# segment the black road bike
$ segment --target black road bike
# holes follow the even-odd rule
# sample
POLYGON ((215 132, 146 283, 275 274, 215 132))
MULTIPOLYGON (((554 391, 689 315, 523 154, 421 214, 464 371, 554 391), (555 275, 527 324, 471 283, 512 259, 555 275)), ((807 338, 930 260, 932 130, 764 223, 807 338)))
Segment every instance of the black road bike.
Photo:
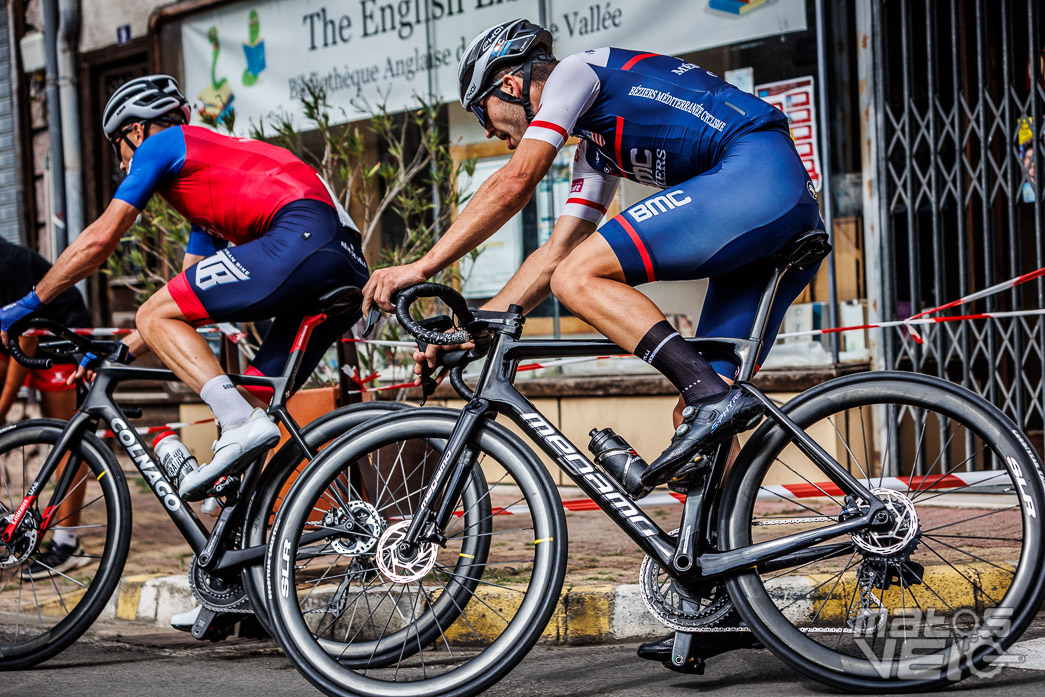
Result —
MULTIPOLYGON (((284 405, 313 328, 332 316, 359 311, 360 289, 345 286, 323 295, 304 319, 282 373, 279 377, 232 375, 233 383, 271 387, 274 393, 269 411, 286 427, 292 438, 262 467, 268 452, 257 456, 240 478, 228 478, 217 494, 223 509, 209 530, 177 494, 177 489, 129 421, 141 411, 120 407, 113 391, 124 381, 177 381, 169 370, 134 367, 103 360, 90 387, 81 386, 79 409, 69 422, 47 419, 24 421, 0 429, 0 670, 23 669, 52 657, 74 642, 96 620, 115 590, 123 570, 132 531, 130 501, 125 475, 110 449, 94 433, 101 422, 115 435, 115 443, 127 454, 193 552, 188 574, 192 591, 204 608, 191 632, 197 638, 217 639, 244 613, 254 612, 263 627, 269 628, 262 591, 264 546, 272 518, 290 481, 321 448, 363 421, 404 407, 400 404, 370 403, 342 407, 300 429, 284 405), (55 570, 42 580, 23 573, 29 565, 39 561, 53 527, 70 523, 55 517, 61 503, 76 492, 83 497, 76 528, 83 549, 78 568, 65 573, 55 570)), ((86 354, 108 356, 117 344, 92 340, 50 320, 35 319, 12 326, 8 348, 17 361, 31 368, 48 368, 53 362, 77 362, 86 354), (53 336, 42 337, 36 358, 24 355, 18 346, 17 335, 29 327, 48 329, 53 336)), ((380 512, 364 507, 356 511, 362 521, 379 518, 380 512)))
POLYGON ((639 573, 642 595, 651 614, 676 633, 670 668, 700 673, 709 645, 731 645, 746 631, 798 672, 839 689, 878 693, 928 689, 989 669, 1033 619, 1043 597, 1045 485, 1040 461, 1017 426, 986 400, 950 382, 914 373, 872 372, 829 380, 778 406, 750 382, 778 282, 791 268, 808 268, 831 250, 822 231, 803 235, 767 262, 768 281, 748 340, 703 339, 692 342, 704 352, 732 354, 740 366, 738 385, 765 405, 766 417, 731 464, 728 445, 715 448, 671 488, 685 495, 676 531, 666 531, 512 386, 520 360, 626 353, 604 340, 523 340, 521 307, 504 312, 471 311, 454 290, 432 284, 417 285, 397 296, 397 316, 412 335, 425 342, 453 345, 470 338, 477 348, 451 356, 451 381, 471 399, 462 410, 421 408, 384 416, 354 429, 324 451, 292 487, 276 518, 266 558, 266 591, 273 628, 287 655, 312 683, 330 695, 475 695, 504 677, 542 636, 557 638, 556 611, 568 553, 562 504, 545 466, 524 442, 493 419, 505 415, 566 473, 647 555, 639 573), (423 296, 438 296, 454 311, 460 330, 446 334, 423 327, 410 316, 410 303, 423 296), (408 481, 411 470, 431 465, 432 476, 416 486, 402 486, 377 503, 356 486, 361 468, 408 481), (353 521, 351 511, 368 502, 391 512, 378 536, 353 521), (461 379, 464 364, 485 355, 486 359, 473 391, 461 379))

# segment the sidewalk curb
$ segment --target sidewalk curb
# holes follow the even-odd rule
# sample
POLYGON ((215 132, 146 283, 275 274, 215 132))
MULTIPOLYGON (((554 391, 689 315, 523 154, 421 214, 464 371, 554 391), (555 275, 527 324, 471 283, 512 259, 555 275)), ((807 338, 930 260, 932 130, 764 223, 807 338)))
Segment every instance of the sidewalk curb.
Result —
MULTIPOLYGON (((605 585, 564 586, 553 615, 542 635, 543 642, 572 644, 596 644, 649 638, 665 634, 668 630, 653 617, 645 607, 639 584, 605 585)), ((168 628, 170 616, 192 609, 196 604, 185 575, 144 574, 124 577, 102 614, 103 619, 143 622, 168 628)), ((912 593, 943 601, 952 607, 983 607, 991 599, 978 597, 982 594, 1004 594, 1005 571, 996 565, 977 563, 948 567, 942 566, 926 567, 924 577, 926 585, 913 587, 912 593)), ((816 604, 818 588, 824 588, 829 574, 788 578, 773 585, 770 595, 787 602, 795 613, 811 613, 813 604, 821 619, 840 619, 850 612, 839 599, 854 596, 853 579, 847 577, 840 582, 844 590, 834 592, 827 604, 816 604)), ((521 601, 518 592, 498 587, 483 588, 477 593, 483 602, 473 611, 470 606, 468 627, 454 625, 447 632, 448 637, 466 640, 488 627, 492 630, 499 628, 495 613, 515 611, 521 601)), ((898 589, 896 585, 885 592, 883 600, 898 589)))

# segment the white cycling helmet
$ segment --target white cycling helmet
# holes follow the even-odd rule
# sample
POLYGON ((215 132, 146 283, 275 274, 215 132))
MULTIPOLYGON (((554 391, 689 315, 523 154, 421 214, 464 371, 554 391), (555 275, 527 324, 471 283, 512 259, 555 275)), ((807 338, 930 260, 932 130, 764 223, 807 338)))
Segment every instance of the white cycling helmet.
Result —
POLYGON ((112 140, 122 126, 129 121, 151 121, 170 115, 172 122, 188 123, 191 113, 187 100, 179 90, 175 79, 167 75, 151 75, 130 80, 119 88, 108 101, 103 111, 102 127, 106 137, 112 140))
POLYGON ((504 101, 523 105, 528 121, 533 121, 533 114, 528 99, 512 96, 500 90, 496 84, 484 89, 484 86, 497 71, 504 66, 516 64, 524 68, 523 85, 523 94, 528 96, 531 70, 533 62, 553 61, 551 32, 541 26, 520 18, 493 26, 478 35, 470 44, 464 53, 459 66, 459 98, 463 107, 473 111, 485 126, 485 114, 478 104, 487 94, 494 94, 504 101))

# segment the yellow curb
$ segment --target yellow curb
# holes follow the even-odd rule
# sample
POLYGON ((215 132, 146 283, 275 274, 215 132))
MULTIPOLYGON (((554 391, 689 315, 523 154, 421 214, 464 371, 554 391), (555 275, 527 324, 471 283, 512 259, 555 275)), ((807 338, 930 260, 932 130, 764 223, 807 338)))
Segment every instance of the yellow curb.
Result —
MULTIPOLYGON (((941 602, 956 610, 965 608, 974 609, 997 605, 1007 590, 1012 578, 1010 565, 1002 563, 995 565, 979 562, 970 564, 940 565, 926 566, 922 578, 924 583, 903 588, 897 583, 880 595, 884 607, 894 610, 901 608, 937 607, 941 602)), ((836 576, 827 573, 808 576, 811 586, 821 586, 813 597, 810 612, 817 613, 821 619, 839 621, 849 616, 851 609, 848 604, 859 595, 856 586, 856 571, 846 573, 836 585, 836 576)))
POLYGON ((565 641, 572 644, 593 643, 605 640, 611 635, 612 602, 616 595, 616 586, 610 585, 574 586, 568 594, 566 602, 566 632, 565 641))
MULTIPOLYGON (((527 586, 515 586, 494 587, 480 586, 469 600, 466 611, 467 618, 462 614, 447 631, 446 636, 449 641, 470 644, 484 644, 496 640, 503 632, 508 623, 515 617, 524 598, 527 586)), ((564 590, 561 594, 551 618, 541 634, 540 640, 558 643, 562 642, 567 632, 566 599, 568 593, 564 590)))
POLYGON ((121 581, 117 591, 118 595, 116 611, 116 619, 133 620, 137 619, 138 609, 142 589, 146 582, 152 579, 162 577, 164 574, 142 574, 124 577, 121 581))

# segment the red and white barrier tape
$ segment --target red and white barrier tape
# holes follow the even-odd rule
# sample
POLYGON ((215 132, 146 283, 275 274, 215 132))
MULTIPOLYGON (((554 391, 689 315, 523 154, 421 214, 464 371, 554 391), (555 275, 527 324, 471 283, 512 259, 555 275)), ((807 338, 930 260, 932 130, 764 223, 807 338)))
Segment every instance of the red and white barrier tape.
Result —
MULTIPOLYGON (((924 316, 948 309, 1007 290, 1045 275, 1045 267, 1037 270, 1005 281, 950 302, 914 315, 907 320, 909 326, 915 320, 924 316)), ((912 337, 918 344, 923 342, 921 336, 914 330, 909 328, 912 337)))
MULTIPOLYGON (((186 427, 215 422, 215 418, 211 418, 203 419, 190 422, 171 422, 157 426, 141 427, 136 427, 135 430, 139 435, 149 435, 159 433, 168 430, 179 430, 186 427)), ((109 438, 114 437, 113 431, 103 429, 95 432, 95 435, 101 438, 109 438)))

